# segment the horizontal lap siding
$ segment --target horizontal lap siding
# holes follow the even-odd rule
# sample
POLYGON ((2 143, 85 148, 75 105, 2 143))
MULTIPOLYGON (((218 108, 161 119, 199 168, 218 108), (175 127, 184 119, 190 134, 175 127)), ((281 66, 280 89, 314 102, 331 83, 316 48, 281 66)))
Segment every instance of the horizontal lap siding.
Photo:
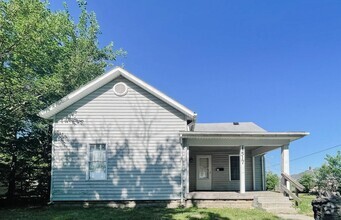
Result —
MULTIPOLYGON (((197 155, 211 155, 212 165, 212 190, 215 191, 225 190, 228 191, 239 191, 239 181, 234 180, 230 181, 229 178, 229 155, 239 155, 239 146, 234 149, 223 148, 219 150, 214 150, 210 151, 206 148, 210 147, 190 147, 190 158, 194 159, 190 161, 189 168, 189 185, 190 191, 196 191, 196 159, 195 159, 197 155), (216 168, 224 168, 224 171, 216 171, 216 168)), ((246 186, 246 190, 253 190, 252 161, 251 151, 246 150, 245 159, 245 168, 246 186)))
POLYGON ((61 112, 56 116, 54 129, 53 156, 52 200, 56 201, 71 200, 158 200, 179 199, 181 189, 181 147, 179 141, 179 130, 186 130, 186 121, 184 115, 131 82, 123 78, 119 78, 95 91, 61 112), (105 143, 107 147, 107 180, 86 180, 87 174, 87 167, 88 147, 89 143, 105 143), (122 97, 116 96, 112 89, 116 82, 125 82, 128 87, 128 93, 122 97))
POLYGON ((255 189, 256 191, 260 191, 263 190, 262 187, 263 183, 262 176, 262 156, 257 156, 254 158, 255 168, 255 189))

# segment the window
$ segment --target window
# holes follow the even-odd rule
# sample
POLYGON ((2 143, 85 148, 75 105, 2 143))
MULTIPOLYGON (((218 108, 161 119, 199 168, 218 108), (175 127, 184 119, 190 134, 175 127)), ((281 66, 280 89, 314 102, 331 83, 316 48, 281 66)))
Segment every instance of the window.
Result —
POLYGON ((199 179, 209 179, 209 158, 205 157, 207 158, 199 158, 199 179))
POLYGON ((230 180, 240 180, 240 165, 239 156, 232 156, 228 157, 230 158, 230 180))
POLYGON ((92 180, 103 180, 107 178, 107 169, 106 150, 106 145, 104 144, 90 144, 89 155, 89 165, 88 163, 89 171, 89 179, 92 180))

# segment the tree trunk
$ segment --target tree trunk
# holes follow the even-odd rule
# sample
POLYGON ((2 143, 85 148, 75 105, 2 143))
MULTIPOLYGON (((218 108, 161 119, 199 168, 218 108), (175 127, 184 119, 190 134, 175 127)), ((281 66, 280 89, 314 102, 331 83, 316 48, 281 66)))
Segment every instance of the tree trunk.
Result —
POLYGON ((9 182, 8 187, 8 193, 7 198, 10 203, 13 203, 15 199, 16 181, 16 170, 17 156, 14 154, 12 154, 12 159, 10 167, 10 171, 8 179, 9 182))

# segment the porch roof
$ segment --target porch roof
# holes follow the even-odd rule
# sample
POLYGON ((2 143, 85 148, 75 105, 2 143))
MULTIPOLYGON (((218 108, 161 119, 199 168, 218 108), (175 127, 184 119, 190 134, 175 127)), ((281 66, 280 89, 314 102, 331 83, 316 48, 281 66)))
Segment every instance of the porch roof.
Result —
POLYGON ((194 131, 207 132, 266 132, 266 130, 262 128, 258 125, 252 122, 231 122, 227 123, 196 123, 194 129, 194 131))
POLYGON ((180 131, 180 135, 182 139, 246 139, 248 140, 253 139, 262 140, 260 139, 266 140, 273 139, 271 140, 282 139, 293 141, 299 139, 305 136, 309 135, 309 133, 307 132, 265 132, 267 131, 261 132, 229 132, 203 131, 180 131))

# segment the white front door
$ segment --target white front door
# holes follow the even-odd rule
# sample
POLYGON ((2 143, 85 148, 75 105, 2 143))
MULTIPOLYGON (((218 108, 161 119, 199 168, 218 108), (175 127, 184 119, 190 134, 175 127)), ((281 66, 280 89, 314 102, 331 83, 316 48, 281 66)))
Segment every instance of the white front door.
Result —
POLYGON ((211 190, 211 181, 212 177, 211 172, 211 156, 209 155, 197 155, 196 162, 196 172, 197 170, 196 177, 196 189, 199 190, 211 190))

